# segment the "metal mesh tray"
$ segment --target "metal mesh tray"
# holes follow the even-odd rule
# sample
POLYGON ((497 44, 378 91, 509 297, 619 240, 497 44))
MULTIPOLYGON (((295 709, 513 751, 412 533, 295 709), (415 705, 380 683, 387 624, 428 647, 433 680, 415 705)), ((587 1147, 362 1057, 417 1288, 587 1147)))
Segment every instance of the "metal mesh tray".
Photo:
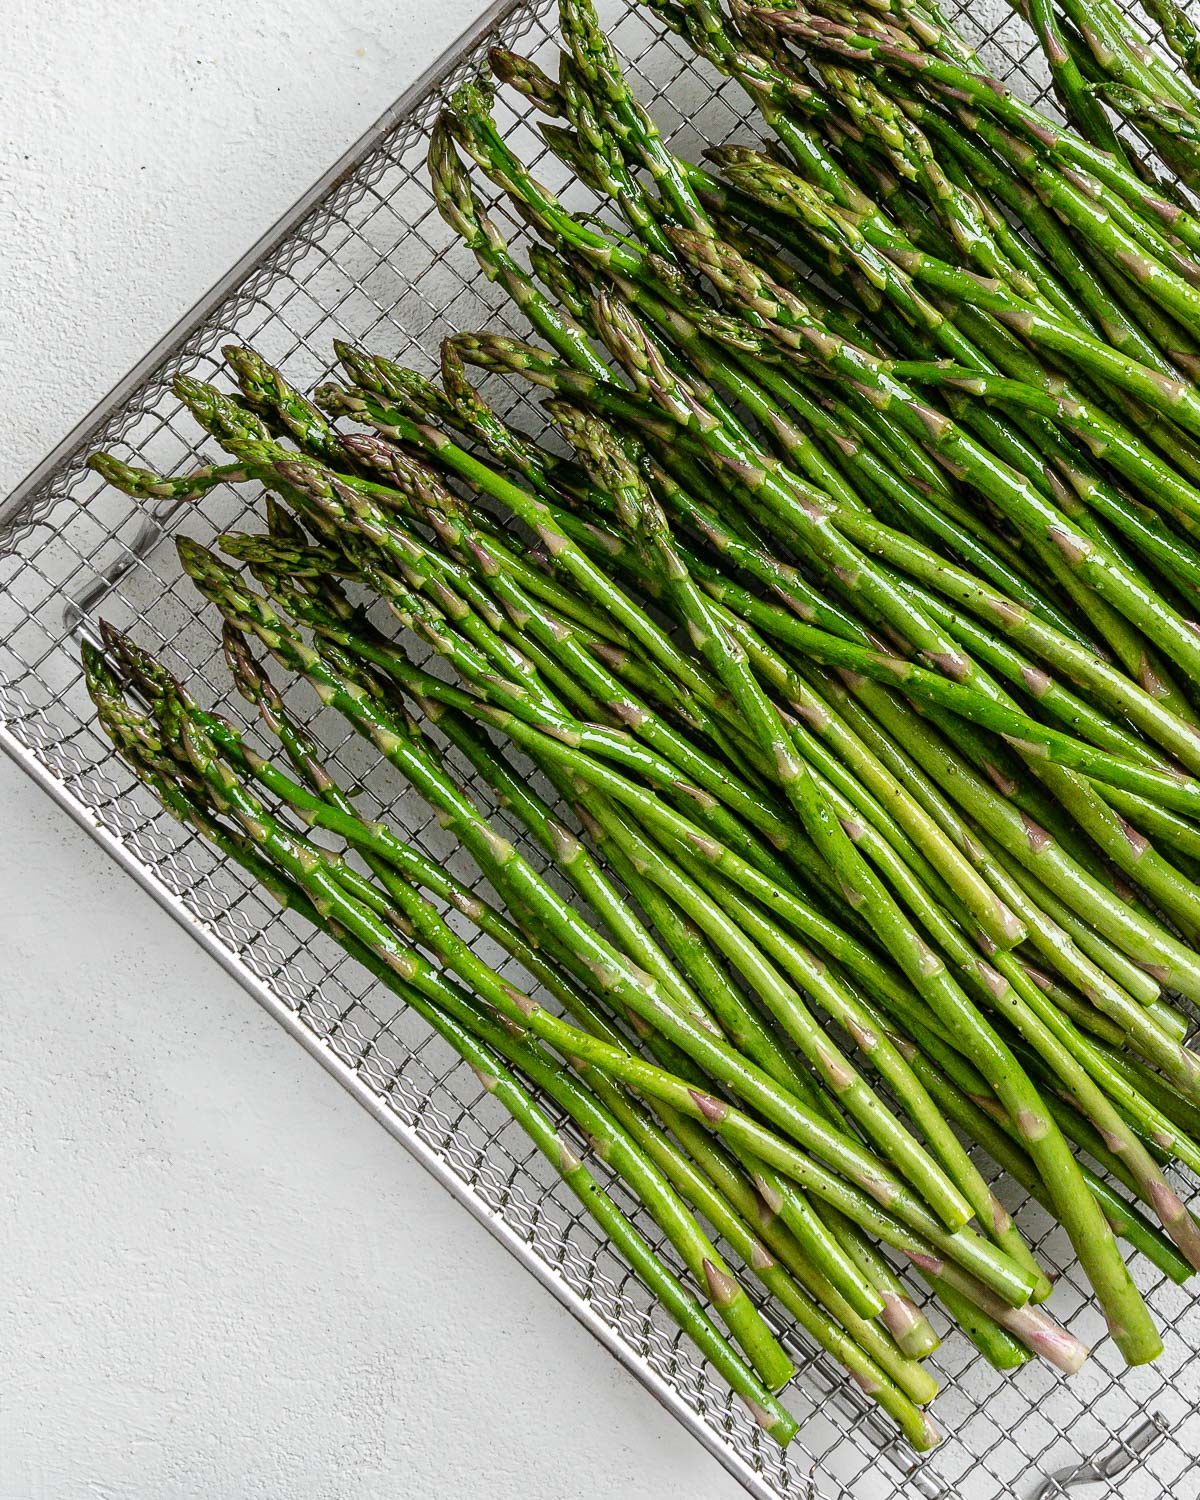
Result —
MULTIPOLYGON (((169 389, 177 370, 213 376, 228 337, 252 344, 305 389, 327 374, 336 334, 426 366, 449 329, 511 323, 507 307, 437 215, 423 176, 424 137, 440 100, 498 38, 538 55, 553 48, 549 0, 503 0, 460 39, 0 507, 0 745, 146 888, 549 1289, 758 1498, 1047 1497, 1087 1484, 1087 1495, 1199 1497, 1200 1302, 1143 1263, 1134 1268, 1167 1339, 1157 1365, 1126 1373, 1080 1280, 1063 1233, 1007 1183, 1000 1191, 1059 1278, 1051 1308, 1095 1349, 1085 1369, 1070 1382, 1038 1363, 1002 1378, 953 1333, 934 1359, 945 1386, 935 1408, 948 1441, 918 1465, 837 1368, 782 1328, 800 1371, 786 1398, 803 1423, 800 1438, 782 1455, 580 1215, 574 1201, 467 1069, 335 948, 263 901, 247 883, 157 808, 98 735, 79 671, 77 641, 103 614, 150 646, 208 703, 227 691, 212 619, 179 571, 170 537, 179 530, 207 540, 251 511, 246 492, 213 493, 197 506, 150 509, 104 487, 82 461, 98 445, 169 472, 194 464, 204 441, 169 389)), ((737 87, 707 73, 636 4, 602 0, 601 16, 663 130, 687 152, 746 133, 747 104, 737 87)), ((406 794, 354 736, 310 701, 302 705, 347 778, 358 781, 397 824, 466 879, 475 875, 414 794, 406 794)), ((983 44, 988 62, 1029 98, 1045 99, 1037 51, 1004 0, 962 1, 957 24, 983 44)), ((554 188, 563 179, 510 95, 500 100, 500 125, 554 188)), ((613 1189, 657 1244, 660 1236, 617 1186, 613 1189)), ((516 245, 525 233, 500 210, 516 245)))

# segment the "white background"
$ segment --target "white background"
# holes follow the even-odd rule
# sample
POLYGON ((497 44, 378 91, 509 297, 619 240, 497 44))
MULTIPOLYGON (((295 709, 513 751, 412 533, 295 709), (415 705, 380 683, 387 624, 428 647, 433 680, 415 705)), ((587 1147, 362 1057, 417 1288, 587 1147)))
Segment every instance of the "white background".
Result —
MULTIPOLYGON (((731 1500, 738 1488, 546 1294, 107 859, 0 756, 0 1500, 406 1500, 411 1497, 631 1500, 678 1495, 731 1500)), ((72 0, 4 0, 0 84, 0 495, 39 457, 473 18, 481 0, 240 0, 72 0)))

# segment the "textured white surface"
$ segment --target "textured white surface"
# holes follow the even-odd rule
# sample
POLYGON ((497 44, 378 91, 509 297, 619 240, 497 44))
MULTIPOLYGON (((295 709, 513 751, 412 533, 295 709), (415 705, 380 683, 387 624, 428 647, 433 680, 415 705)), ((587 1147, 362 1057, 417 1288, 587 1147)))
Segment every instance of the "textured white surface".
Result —
MULTIPOLYGON (((546 1294, 80 832, 0 757, 0 995, 0 1500, 381 1500, 413 1495, 471 1500, 733 1496, 738 1488, 546 1294)), ((244 3, 5 0, 0 149, 0 495, 33 463, 474 16, 478 0, 244 3)))

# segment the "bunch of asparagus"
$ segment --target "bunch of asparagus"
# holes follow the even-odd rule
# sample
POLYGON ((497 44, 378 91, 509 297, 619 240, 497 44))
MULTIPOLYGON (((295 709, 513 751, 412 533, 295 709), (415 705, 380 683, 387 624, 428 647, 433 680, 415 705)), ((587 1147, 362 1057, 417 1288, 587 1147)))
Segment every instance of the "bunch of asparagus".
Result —
POLYGON ((1051 1281, 978 1166, 983 1152, 1062 1224, 1126 1361, 1153 1360, 1162 1343, 1118 1241, 1178 1283, 1200 1268, 1200 1228, 1169 1179, 1173 1163, 1200 1171, 1200 1063, 1171 994, 1200 1000, 1200 630, 1189 605, 1200 577, 1200 223, 1180 191, 1194 168, 1196 38, 1170 0, 1146 4, 1184 69, 1139 43, 1110 0, 1027 3, 1069 124, 1060 126, 1014 97, 924 0, 647 0, 659 19, 746 90, 771 138, 681 159, 636 98, 588 0, 563 0, 556 76, 510 51, 492 52, 493 72, 542 111, 545 142, 602 201, 602 214, 574 215, 509 150, 480 83, 460 88, 431 133, 428 168, 439 209, 542 340, 459 332, 442 345, 440 384, 381 355, 338 344, 344 378, 306 398, 249 348, 227 349, 236 394, 180 376, 176 391, 228 460, 167 477, 98 454, 94 467, 133 496, 199 497, 221 483, 264 487, 266 531, 178 544, 183 568, 221 615, 232 681, 257 711, 268 754, 115 628, 83 655, 100 722, 162 804, 355 957, 453 1046, 556 1165, 583 1205, 771 1436, 786 1443, 796 1424, 776 1396, 794 1370, 773 1328, 796 1324, 846 1367, 917 1449, 931 1447, 934 1331, 881 1246, 895 1253, 993 1364, 1006 1370, 1038 1355, 1071 1373, 1087 1351, 1042 1309, 1051 1281), (338 711, 438 814, 496 893, 486 901, 385 822, 362 816, 266 668, 264 657, 338 711), (471 368, 514 376, 545 391, 550 437, 518 431, 472 383, 471 368), (655 1250, 580 1159, 583 1139, 651 1214, 679 1270, 655 1250), (499 189, 536 235, 526 269, 484 207, 464 155, 499 189), (527 974, 519 988, 478 955, 447 915, 457 912, 527 974), (470 793, 464 763, 549 866, 529 858, 470 793))

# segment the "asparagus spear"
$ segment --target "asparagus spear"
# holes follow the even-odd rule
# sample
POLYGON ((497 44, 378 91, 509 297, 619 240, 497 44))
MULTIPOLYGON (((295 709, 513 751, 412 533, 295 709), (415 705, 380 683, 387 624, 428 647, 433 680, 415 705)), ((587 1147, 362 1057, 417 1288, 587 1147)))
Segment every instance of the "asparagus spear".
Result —
MULTIPOLYGON (((336 938, 358 960, 423 1017, 472 1067, 486 1091, 499 1099, 557 1169, 571 1189, 682 1328, 745 1401, 758 1423, 785 1445, 797 1431, 795 1420, 730 1348, 700 1308, 583 1165, 571 1142, 559 1133, 499 1057, 472 1034, 480 1026, 465 1027, 446 1005, 431 1004, 410 980, 419 965, 365 907, 353 904, 311 855, 306 856, 303 842, 260 821, 261 804, 245 798, 233 774, 218 761, 211 746, 192 724, 181 730, 198 775, 211 784, 221 803, 240 821, 246 842, 220 833, 210 816, 160 778, 146 777, 172 810, 191 821, 225 853, 243 863, 281 901, 336 938)), ((101 704, 116 697, 116 683, 93 648, 85 643, 84 655, 92 689, 101 704)), ((732 1292, 713 1266, 714 1300, 728 1302, 732 1292)), ((925 1423, 912 1423, 913 1437, 936 1442, 936 1432, 925 1423)), ((488 1032, 494 1045, 506 1033, 494 1026, 488 1032)))
MULTIPOLYGON (((181 504, 224 482, 262 481, 305 524, 306 536, 272 499, 268 540, 226 539, 265 589, 265 599, 193 543, 183 563, 225 617, 229 666, 295 769, 288 777, 111 631, 105 645, 153 705, 150 719, 131 709, 95 652, 85 662, 103 724, 164 804, 336 938, 395 990, 500 1066, 504 1056, 597 1139, 652 1210, 769 1386, 786 1378, 787 1362, 688 1207, 700 1210, 813 1335, 857 1374, 918 1446, 934 1438, 913 1404, 929 1387, 871 1320, 879 1312, 905 1350, 927 1335, 862 1232, 905 1253, 998 1365, 1034 1348, 1071 1370, 1083 1352, 1027 1303, 1048 1287, 942 1116, 974 1135, 1068 1227, 1127 1359, 1153 1358, 1158 1342, 1111 1237, 1118 1232, 1179 1280, 1200 1242, 1159 1163, 1200 1160, 1191 1131, 1200 1073, 1161 985, 1200 997, 1198 640, 1188 602, 1200 578, 1200 345, 1187 329, 1200 309, 1200 221, 1121 143, 1103 110, 1111 106, 1188 177, 1197 93, 1130 35, 1109 0, 1031 0, 1029 16, 1076 129, 1055 126, 996 84, 968 46, 917 0, 719 8, 714 0, 649 0, 664 22, 750 93, 778 144, 715 154, 727 181, 674 155, 631 89, 588 1, 563 0, 559 80, 506 52, 493 69, 563 125, 543 127, 555 154, 621 212, 631 238, 567 212, 507 148, 477 87, 460 89, 430 139, 438 208, 555 352, 491 336, 459 335, 443 349, 442 384, 339 345, 355 386, 306 399, 251 350, 227 350, 240 396, 182 377, 177 394, 235 461, 164 477, 100 454, 95 467, 131 495, 181 504), (384 828, 358 817, 249 653, 247 635, 313 688, 421 792, 494 884, 499 911, 384 828), (404 706, 438 724, 598 916, 597 928, 482 818, 404 706), (467 362, 534 380, 583 461, 562 460, 500 419, 466 377, 467 362), (558 999, 571 1021, 549 1014, 473 954, 421 890, 470 918, 558 999), (454 684, 415 666, 335 581, 341 576, 378 596, 457 673, 454 684), (460 146, 544 237, 526 273, 474 191, 460 146), (921 1145, 814 1020, 810 1001, 848 1030, 926 1138, 921 1145), (485 731, 504 733, 578 810, 578 839, 502 759, 485 731), (1068 1138, 1144 1198, 1185 1253, 1072 1159, 1068 1138), (293 821, 341 835, 370 874, 296 832, 293 821), (510 518, 532 529, 546 556, 530 559, 505 531, 510 518), (366 438, 334 427, 349 415, 376 429, 366 438), (974 1211, 996 1244, 962 1225, 974 1211)), ((774 1432, 787 1430, 747 1367, 653 1264, 651 1281, 774 1432)), ((1151 7, 1185 61, 1195 40, 1170 5, 1151 7)), ((536 1137, 542 1117, 508 1072, 505 1099, 536 1137)), ((641 1266, 645 1242, 604 1207, 618 1244, 641 1266)))

